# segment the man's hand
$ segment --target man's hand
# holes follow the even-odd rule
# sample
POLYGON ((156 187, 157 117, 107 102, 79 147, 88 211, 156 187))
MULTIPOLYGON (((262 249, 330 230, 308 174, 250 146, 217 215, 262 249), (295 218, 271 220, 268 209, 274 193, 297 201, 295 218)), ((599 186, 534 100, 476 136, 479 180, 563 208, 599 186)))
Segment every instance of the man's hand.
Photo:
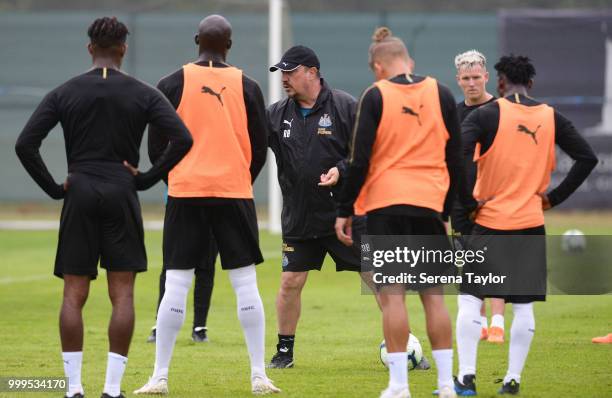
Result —
POLYGON ((489 201, 494 199, 494 196, 493 196, 483 200, 478 200, 478 204, 475 210, 472 211, 469 215, 469 219, 471 222, 475 222, 476 217, 481 208, 489 201))
POLYGON ((336 185, 340 177, 340 175, 339 171, 337 167, 332 167, 326 174, 322 174, 321 173, 319 186, 332 186, 336 185))
POLYGON ((347 246, 351 246, 353 244, 352 235, 352 217, 345 218, 341 217, 336 218, 335 228, 337 237, 341 242, 347 246))
POLYGON ((133 176, 137 176, 139 174, 139 170, 126 161, 124 160, 123 164, 130 172, 133 176))
POLYGON ((549 210, 552 206, 547 195, 544 193, 538 193, 542 200, 542 209, 545 210, 549 210))

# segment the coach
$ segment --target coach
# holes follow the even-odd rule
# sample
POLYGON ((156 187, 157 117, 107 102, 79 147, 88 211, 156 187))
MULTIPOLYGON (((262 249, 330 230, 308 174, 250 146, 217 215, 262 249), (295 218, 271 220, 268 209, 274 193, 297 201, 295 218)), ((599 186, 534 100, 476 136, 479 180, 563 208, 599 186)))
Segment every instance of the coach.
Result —
MULTIPOLYGON (((335 262, 337 271, 360 271, 359 238, 355 239, 357 246, 347 247, 336 238, 334 228, 336 205, 334 198, 338 188, 337 182, 345 169, 343 159, 348 158, 350 137, 355 116, 356 100, 345 92, 330 88, 320 74, 320 62, 313 50, 304 46, 294 46, 285 53, 279 63, 270 67, 270 71, 282 70, 282 83, 288 97, 270 106, 267 113, 269 125, 269 145, 275 154, 278 167, 278 178, 283 196, 282 225, 283 246, 281 287, 276 301, 279 332, 277 351, 269 366, 276 368, 288 368, 293 366, 293 348, 296 329, 301 307, 300 296, 310 270, 320 270, 325 257, 329 253, 335 262)), ((359 230, 359 223, 355 223, 353 231, 359 230)))

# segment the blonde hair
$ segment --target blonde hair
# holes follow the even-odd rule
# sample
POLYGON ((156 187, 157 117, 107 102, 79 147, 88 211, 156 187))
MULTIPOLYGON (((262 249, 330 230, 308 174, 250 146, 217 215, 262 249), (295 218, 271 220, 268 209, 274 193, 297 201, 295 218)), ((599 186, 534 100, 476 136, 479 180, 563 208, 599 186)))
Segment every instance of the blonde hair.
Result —
POLYGON ((372 42, 369 48, 369 63, 371 67, 375 61, 388 62, 396 58, 400 58, 409 59, 408 51, 404 43, 400 38, 393 36, 391 30, 387 27, 378 27, 374 32, 372 36, 372 42))
POLYGON ((457 70, 460 70, 464 68, 468 68, 469 69, 475 66, 480 66, 484 69, 486 69, 486 57, 481 53, 474 49, 458 54, 455 58, 455 65, 457 70))

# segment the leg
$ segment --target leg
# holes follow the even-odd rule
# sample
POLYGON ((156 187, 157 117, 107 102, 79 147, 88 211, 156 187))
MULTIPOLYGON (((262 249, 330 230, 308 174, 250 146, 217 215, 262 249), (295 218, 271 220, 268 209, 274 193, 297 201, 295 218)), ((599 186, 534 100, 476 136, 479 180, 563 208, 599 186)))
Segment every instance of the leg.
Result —
POLYGON ((492 298, 490 299, 491 307, 491 312, 493 316, 495 315, 499 315, 504 316, 505 308, 505 300, 500 298, 492 298))
POLYGON ((159 293, 158 298, 156 315, 164 295, 165 291, 166 275, 166 271, 165 267, 163 267, 159 278, 159 293))
POLYGON ((481 320, 481 329, 480 340, 487 340, 489 336, 488 322, 486 310, 486 302, 484 299, 483 301, 480 312, 481 320))
POLYGON ((283 272, 281 275, 281 286, 277 297, 276 304, 278 320, 278 329, 280 335, 295 335, 296 330, 301 310, 301 292, 307 280, 308 272, 283 272))
POLYGON ((504 383, 508 383, 513 379, 518 383, 520 383, 521 374, 529 351, 531 342, 533 338, 535 330, 535 319, 533 309, 533 303, 528 303, 524 304, 512 304, 514 316, 510 333, 509 362, 508 371, 504 379, 504 383))
POLYGON ((425 311, 427 331, 430 342, 432 346, 432 355, 437 366, 438 372, 438 387, 439 391, 452 390, 453 386, 452 372, 453 366, 452 336, 451 321, 444 300, 443 290, 442 287, 433 287, 420 292, 420 297, 425 311))
POLYGON ((471 390, 475 391, 475 385, 471 385, 475 379, 476 367, 477 351, 480 331, 481 327, 480 310, 483 300, 471 295, 465 294, 458 295, 458 310, 456 326, 457 351, 458 355, 459 365, 458 379, 459 383, 467 387, 471 390))
POLYGON ((191 286, 194 275, 194 268, 185 270, 173 269, 168 269, 166 273, 166 281, 165 292, 159 307, 157 316, 156 333, 156 347, 155 364, 153 374, 149 381, 142 387, 134 392, 134 394, 168 394, 168 388, 167 382, 168 378, 168 371, 176 339, 185 319, 187 295, 191 286))
POLYGON ((156 349, 156 360, 153 379, 168 378, 168 370, 176 338, 185 320, 187 295, 191 286, 194 275, 194 269, 187 270, 167 270, 166 277, 165 293, 163 297, 158 311, 156 328, 157 332, 156 349))
POLYGON ((481 317, 485 317, 487 316, 486 309, 486 302, 487 301, 483 300, 482 305, 480 311, 480 313, 481 317))
POLYGON ((293 272, 291 271, 285 271, 281 273, 281 285, 277 296, 276 303, 278 330, 278 336, 277 351, 270 361, 269 367, 278 369, 290 368, 294 366, 293 354, 296 330, 301 311, 301 292, 307 280, 308 271, 293 272))
POLYGON ((120 386, 127 362, 127 356, 133 332, 135 315, 134 314, 133 294, 135 278, 135 272, 115 272, 107 271, 108 290, 113 309, 108 331, 109 343, 109 350, 105 384, 103 392, 113 397, 119 396, 121 391, 120 386))
POLYGON ((258 289, 257 283, 255 265, 228 270, 231 283, 236 295, 237 303, 237 314, 242 327, 250 359, 251 371, 252 391, 257 394, 259 393, 280 392, 268 379, 265 372, 264 358, 265 352, 265 317, 263 305, 258 289))
POLYGON ((215 265, 217 254, 217 247, 213 240, 211 240, 211 248, 209 258, 205 262, 204 267, 196 268, 195 275, 194 300, 194 315, 193 328, 201 327, 205 328, 207 324, 207 318, 214 285, 215 269, 215 265))
POLYGON ((488 341, 494 343, 500 344, 504 342, 504 315, 505 303, 504 299, 496 298, 490 298, 491 308, 491 314, 492 312, 491 325, 488 335, 488 341))
POLYGON ((400 285, 393 285, 391 286, 384 286, 380 291, 379 297, 382 309, 383 319, 383 331, 388 352, 389 380, 389 389, 394 390, 400 390, 408 388, 407 354, 406 350, 409 334, 408 318, 405 305, 405 294, 404 287, 400 285))
MULTIPOLYGON (((157 305, 156 316, 157 318, 157 313, 162 300, 163 296, 165 292, 166 272, 165 268, 162 268, 162 270, 159 277, 159 289, 158 300, 157 305)), ((147 339, 148 344, 149 343, 155 343, 156 339, 156 330, 155 326, 153 326, 150 334, 147 339)))
POLYGON ((375 297, 375 299, 380 310, 382 311, 382 308, 378 292, 375 284, 373 280, 373 272, 371 271, 368 271, 364 272, 360 272, 360 276, 362 280, 368 287, 371 290, 375 297))
POLYGON ((134 285, 136 273, 132 272, 107 272, 109 295, 113 309, 108 331, 108 334, 110 346, 109 351, 123 356, 127 356, 133 332, 135 318, 133 297, 134 285))
POLYGON ((81 381, 81 372, 83 341, 83 330, 82 309, 87 299, 89 290, 90 280, 90 276, 72 275, 64 275, 64 287, 63 300, 60 315, 60 334, 63 356, 65 374, 68 379, 68 389, 67 396, 71 396, 75 394, 84 392, 81 381))
POLYGON ((60 315, 60 335, 63 352, 75 352, 82 351, 83 345, 83 330, 82 309, 87 299, 89 290, 90 276, 72 275, 64 275, 64 287, 63 300, 60 315))

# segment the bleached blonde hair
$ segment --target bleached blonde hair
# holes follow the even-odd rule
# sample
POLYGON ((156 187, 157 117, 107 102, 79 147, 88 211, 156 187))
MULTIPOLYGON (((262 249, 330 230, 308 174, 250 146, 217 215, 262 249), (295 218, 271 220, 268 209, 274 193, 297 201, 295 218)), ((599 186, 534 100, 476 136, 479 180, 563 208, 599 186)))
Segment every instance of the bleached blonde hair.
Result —
POLYGON ((478 65, 486 69, 486 57, 481 53, 474 49, 458 54, 455 58, 455 65, 457 70, 460 70, 464 68, 471 68, 478 65))

